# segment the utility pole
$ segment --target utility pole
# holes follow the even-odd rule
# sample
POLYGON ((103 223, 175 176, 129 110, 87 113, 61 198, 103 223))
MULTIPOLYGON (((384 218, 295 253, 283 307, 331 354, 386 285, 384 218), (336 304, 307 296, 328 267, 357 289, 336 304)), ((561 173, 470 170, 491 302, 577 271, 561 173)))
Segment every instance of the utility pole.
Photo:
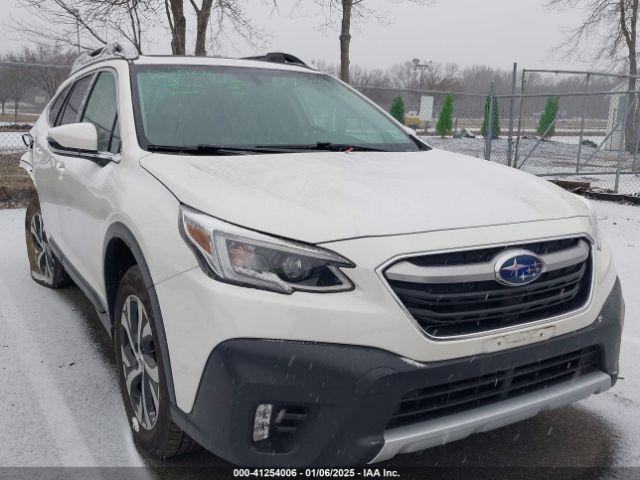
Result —
POLYGON ((76 34, 77 52, 79 56, 81 54, 80 39, 80 24, 79 22, 80 12, 78 9, 74 9, 69 11, 74 15, 76 26, 76 34))
POLYGON ((425 63, 421 63, 421 60, 415 57, 412 61, 413 64, 415 69, 420 69, 419 86, 420 91, 422 91, 424 87, 423 84, 423 78, 424 70, 426 69, 430 69, 431 67, 432 61, 429 61, 425 63))

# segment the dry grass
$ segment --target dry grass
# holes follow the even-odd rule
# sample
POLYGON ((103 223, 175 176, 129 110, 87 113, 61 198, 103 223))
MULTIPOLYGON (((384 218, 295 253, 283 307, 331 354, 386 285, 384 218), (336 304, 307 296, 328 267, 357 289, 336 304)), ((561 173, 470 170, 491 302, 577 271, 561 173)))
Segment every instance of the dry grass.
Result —
MULTIPOLYGON (((38 114, 34 114, 18 113, 17 118, 17 123, 35 123, 40 115, 38 114)), ((0 114, 0 122, 9 122, 13 123, 16 122, 16 118, 13 112, 7 112, 7 110, 5 114, 0 114)))
POLYGON ((20 154, 0 154, 0 208, 16 208, 25 207, 30 197, 35 191, 35 189, 31 179, 26 172, 19 165, 20 154))

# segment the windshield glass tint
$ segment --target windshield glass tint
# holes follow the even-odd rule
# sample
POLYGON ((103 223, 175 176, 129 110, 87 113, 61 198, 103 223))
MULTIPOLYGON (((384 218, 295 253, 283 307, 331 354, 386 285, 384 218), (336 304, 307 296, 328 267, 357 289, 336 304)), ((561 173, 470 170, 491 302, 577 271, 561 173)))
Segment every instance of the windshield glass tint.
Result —
POLYGON ((144 148, 150 144, 166 146, 222 145, 227 146, 280 146, 313 145, 319 142, 367 147, 392 151, 413 151, 421 149, 408 135, 373 106, 336 80, 327 75, 257 68, 197 66, 179 65, 136 66, 134 77, 134 88, 137 94, 137 117, 140 140, 144 148))

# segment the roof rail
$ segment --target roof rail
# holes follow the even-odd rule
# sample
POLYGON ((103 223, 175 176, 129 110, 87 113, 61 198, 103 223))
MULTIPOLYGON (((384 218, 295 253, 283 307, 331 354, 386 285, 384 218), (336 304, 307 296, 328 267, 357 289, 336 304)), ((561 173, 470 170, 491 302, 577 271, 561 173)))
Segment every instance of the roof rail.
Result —
POLYGON ((89 52, 83 54, 78 57, 73 64, 71 70, 72 74, 88 65, 99 62, 112 59, 122 59, 133 60, 139 57, 136 47, 132 43, 121 41, 108 44, 89 52))
POLYGON ((252 60, 283 64, 301 66, 301 67, 310 68, 307 64, 295 56, 287 53, 281 52, 271 52, 261 56, 242 57, 246 60, 252 60))

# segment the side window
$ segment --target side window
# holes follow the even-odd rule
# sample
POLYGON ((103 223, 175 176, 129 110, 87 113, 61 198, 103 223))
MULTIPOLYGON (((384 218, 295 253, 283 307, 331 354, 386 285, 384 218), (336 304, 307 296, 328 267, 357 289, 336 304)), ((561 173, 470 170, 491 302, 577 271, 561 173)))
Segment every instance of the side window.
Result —
POLYGON ((87 101, 86 107, 81 121, 92 123, 96 127, 98 135, 98 151, 110 151, 113 153, 117 153, 119 149, 119 129, 117 123, 117 106, 116 83, 114 75, 107 72, 100 72, 87 101))
POLYGON ((71 88, 71 85, 69 85, 55 98, 49 110, 49 117, 48 117, 50 125, 54 125, 66 98, 71 88))
POLYGON ((79 122, 82 109, 87 93, 92 83, 93 75, 89 75, 82 78, 76 82, 64 108, 61 118, 58 118, 56 125, 62 125, 79 122))

